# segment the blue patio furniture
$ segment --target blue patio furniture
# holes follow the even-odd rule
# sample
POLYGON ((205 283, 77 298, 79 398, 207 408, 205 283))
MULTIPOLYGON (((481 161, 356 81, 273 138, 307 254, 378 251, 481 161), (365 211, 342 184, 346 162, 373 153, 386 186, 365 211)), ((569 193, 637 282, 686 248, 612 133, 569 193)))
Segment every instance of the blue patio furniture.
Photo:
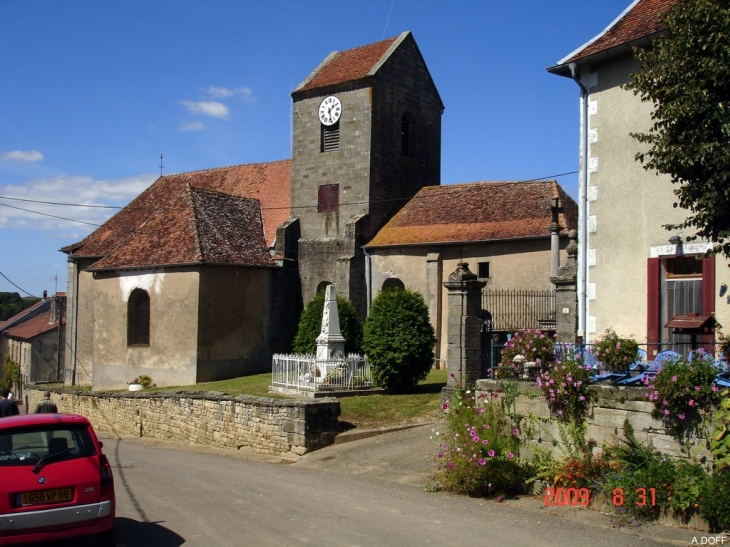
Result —
POLYGON ((665 363, 674 361, 682 357, 682 355, 676 352, 668 350, 658 354, 646 370, 637 376, 622 379, 613 383, 614 385, 621 386, 626 386, 637 385, 644 382, 644 380, 654 377, 659 371, 665 363))
POLYGON ((615 382, 628 378, 632 372, 639 370, 643 370, 644 365, 643 364, 647 354, 643 348, 639 348, 637 360, 629 366, 628 371, 616 372, 607 372, 593 377, 593 381, 599 381, 611 379, 615 382))

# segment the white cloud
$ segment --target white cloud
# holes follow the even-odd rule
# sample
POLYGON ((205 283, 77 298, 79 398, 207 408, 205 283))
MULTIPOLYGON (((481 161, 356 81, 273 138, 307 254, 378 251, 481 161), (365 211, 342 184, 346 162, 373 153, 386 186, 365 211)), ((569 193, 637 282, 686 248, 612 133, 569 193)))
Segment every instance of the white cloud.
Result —
POLYGON ((195 121, 191 122, 184 122, 179 125, 178 131, 199 131, 205 129, 205 125, 200 121, 195 121))
POLYGON ((222 103, 215 101, 193 101, 183 100, 179 102, 186 107, 190 112, 214 117, 220 119, 227 120, 230 115, 228 108, 222 103))
MULTIPOLYGON (((65 176, 32 180, 20 185, 0 185, 0 196, 57 203, 124 206, 156 180, 157 174, 144 174, 120 179, 96 179, 84 176, 65 176)), ((0 198, 0 229, 26 229, 30 228, 55 231, 51 236, 65 234, 69 236, 62 245, 74 243, 95 229, 116 213, 118 209, 72 206, 3 199, 0 198), (77 223, 67 219, 79 220, 90 224, 77 223), (28 211, 35 211, 43 215, 28 211)))
POLYGON ((244 101, 254 101, 255 97, 252 90, 247 87, 240 87, 232 89, 225 87, 210 86, 204 91, 213 98, 224 98, 236 95, 240 95, 244 101))
POLYGON ((10 161, 29 162, 33 162, 42 161, 44 158, 43 154, 35 150, 29 150, 25 151, 21 150, 13 150, 15 151, 4 152, 0 157, 0 161, 10 161))

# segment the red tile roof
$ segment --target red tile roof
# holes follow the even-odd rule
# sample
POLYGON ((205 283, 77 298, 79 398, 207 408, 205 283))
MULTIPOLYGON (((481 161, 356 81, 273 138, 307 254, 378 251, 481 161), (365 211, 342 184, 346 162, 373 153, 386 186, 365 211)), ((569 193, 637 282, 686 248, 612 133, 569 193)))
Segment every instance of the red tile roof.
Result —
POLYGON ((548 236, 551 222, 551 198, 558 197, 564 210, 559 217, 560 224, 565 230, 577 227, 577 205, 554 180, 534 182, 490 182, 424 187, 381 229, 367 247, 499 240, 543 236, 548 236))
POLYGON ((273 267, 275 263, 271 259, 264 239, 260 205, 257 199, 235 197, 227 194, 194 188, 188 184, 105 258, 92 265, 90 271, 159 266, 202 264, 216 264, 273 267))
POLYGON ((378 64, 387 51, 400 37, 404 37, 407 33, 399 36, 341 52, 334 51, 325 60, 295 91, 298 92, 361 79, 368 75, 378 64))
POLYGON ((11 317, 0 326, 0 330, 4 330, 9 328, 16 324, 20 323, 26 320, 25 317, 34 312, 39 308, 45 305, 50 307, 50 300, 45 300, 41 299, 40 301, 25 309, 11 317))
MULTIPOLYGON (((46 332, 54 330, 58 327, 58 323, 50 323, 50 311, 41 314, 26 321, 15 327, 6 330, 5 333, 7 336, 24 340, 28 340, 46 332)), ((65 316, 62 321, 65 325, 65 316)))
POLYGON ((600 34, 587 43, 558 62, 558 66, 567 64, 638 40, 653 35, 666 29, 663 23, 663 17, 675 0, 637 0, 600 34))
POLYGON ((268 245, 273 244, 277 227, 286 221, 290 214, 291 192, 291 159, 277 162, 241 165, 165 176, 161 177, 134 200, 81 242, 63 248, 62 251, 73 252, 73 256, 86 257, 103 257, 109 254, 167 205, 171 198, 179 193, 187 185, 206 190, 216 191, 238 197, 246 197, 256 199, 260 202, 263 219, 264 235, 268 245))

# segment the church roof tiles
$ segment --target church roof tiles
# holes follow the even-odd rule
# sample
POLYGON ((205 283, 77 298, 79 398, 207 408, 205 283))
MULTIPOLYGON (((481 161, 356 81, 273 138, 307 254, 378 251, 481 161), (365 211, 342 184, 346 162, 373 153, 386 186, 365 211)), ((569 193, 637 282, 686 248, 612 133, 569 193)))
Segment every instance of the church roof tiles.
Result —
POLYGON ((218 264, 274 267, 275 263, 270 259, 264 239, 260 205, 257 199, 236 197, 229 194, 199 189, 188 184, 107 256, 93 265, 90 270, 95 271, 100 270, 195 264, 218 264))
MULTIPOLYGON (((194 227, 175 218, 168 218, 170 224, 161 223, 160 219, 170 217, 170 211, 179 210, 190 220, 194 204, 201 216, 196 218, 198 229, 209 215, 207 204, 215 202, 223 207, 221 214, 244 214, 233 198, 249 198, 257 201, 258 215, 256 230, 252 227, 244 234, 264 249, 274 241, 277 227, 288 219, 290 211, 291 160, 277 162, 243 165, 163 176, 98 229, 80 242, 61 249, 78 257, 108 257, 109 259, 94 264, 94 268, 107 268, 124 263, 129 267, 139 267, 143 265, 180 264, 196 258, 206 261, 216 256, 224 263, 235 263, 235 257, 250 265, 272 265, 258 255, 254 260, 249 251, 229 249, 219 256, 211 249, 202 254, 188 246, 192 243, 184 231, 194 227), (143 249, 143 242, 153 246, 163 238, 164 233, 170 249, 143 249), (229 199, 198 196, 197 190, 227 194, 229 199), (180 192, 189 187, 190 198, 183 204, 180 192), (156 236, 147 225, 151 223, 161 231, 156 236), (153 255, 161 262, 154 264, 153 255)), ((209 225, 206 233, 201 232, 203 239, 216 236, 209 225)))
POLYGON ((424 187, 384 226, 366 247, 372 247, 484 241, 548 236, 551 222, 551 200, 558 197, 564 210, 558 217, 563 230, 577 227, 577 205, 554 180, 532 182, 488 182, 424 187))
POLYGON ((404 33, 399 36, 341 52, 337 51, 330 54, 308 77, 295 91, 296 92, 319 88, 360 79, 372 74, 381 63, 380 62, 396 41, 401 40, 409 33, 404 33))

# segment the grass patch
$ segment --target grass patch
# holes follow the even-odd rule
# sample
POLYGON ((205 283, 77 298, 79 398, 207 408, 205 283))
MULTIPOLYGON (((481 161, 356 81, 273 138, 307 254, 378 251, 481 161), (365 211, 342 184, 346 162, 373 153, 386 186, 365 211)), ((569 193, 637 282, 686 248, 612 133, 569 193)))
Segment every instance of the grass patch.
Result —
POLYGON ((225 393, 232 396, 243 394, 266 397, 272 397, 279 398, 279 396, 268 393, 268 389, 271 384, 272 375, 269 371, 268 373, 259 374, 218 381, 203 383, 187 386, 183 386, 145 389, 145 392, 158 392, 181 391, 191 392, 202 391, 216 391, 225 393))
MULTIPOLYGON (((417 386, 412 394, 356 396, 340 398, 341 410, 340 419, 362 428, 380 427, 406 422, 420 418, 431 419, 439 403, 441 390, 446 384, 446 370, 432 370, 426 379, 417 386)), ((219 381, 198 384, 191 386, 184 386, 146 389, 145 392, 196 391, 218 391, 234 396, 241 394, 267 397, 286 398, 282 396, 269 394, 268 389, 271 383, 271 372, 219 381)))

